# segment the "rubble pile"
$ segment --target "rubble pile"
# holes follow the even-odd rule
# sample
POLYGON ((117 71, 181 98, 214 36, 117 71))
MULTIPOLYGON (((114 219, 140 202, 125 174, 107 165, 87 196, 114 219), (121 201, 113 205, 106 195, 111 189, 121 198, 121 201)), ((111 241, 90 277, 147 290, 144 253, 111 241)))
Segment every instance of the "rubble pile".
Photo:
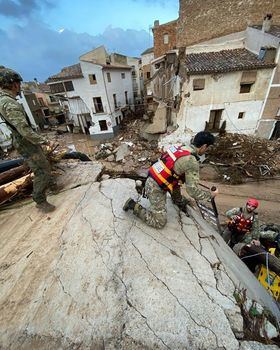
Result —
MULTIPOLYGON (((31 196, 33 185, 32 180, 34 175, 22 157, 18 159, 9 161, 10 160, 2 160, 0 163, 0 206, 1 206, 15 199, 25 198, 31 196)), ((81 161, 86 162, 91 161, 88 156, 80 152, 76 152, 66 151, 62 149, 58 151, 56 145, 52 148, 44 148, 45 154, 52 167, 54 176, 60 168, 58 164, 65 160, 69 163, 69 160, 73 162, 81 161)))
POLYGON ((218 136, 215 145, 209 151, 207 157, 208 162, 216 167, 223 180, 232 184, 242 183, 248 178, 258 179, 274 177, 280 174, 280 140, 268 140, 246 135, 228 133, 224 135, 218 136))
POLYGON ((141 137, 142 122, 137 119, 128 122, 121 128, 117 138, 116 138, 111 142, 101 143, 95 155, 95 159, 102 162, 106 168, 107 162, 111 162, 122 165, 124 170, 137 170, 140 168, 147 168, 160 157, 160 152, 157 141, 152 141, 150 142, 141 137))

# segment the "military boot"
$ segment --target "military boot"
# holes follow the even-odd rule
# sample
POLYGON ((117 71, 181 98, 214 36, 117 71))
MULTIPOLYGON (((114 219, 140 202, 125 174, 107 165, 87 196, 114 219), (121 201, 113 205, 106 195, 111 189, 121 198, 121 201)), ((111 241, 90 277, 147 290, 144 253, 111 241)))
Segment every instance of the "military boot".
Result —
POLYGON ((49 191, 51 194, 55 194, 54 195, 59 193, 63 188, 63 186, 60 186, 56 184, 54 184, 49 187, 49 191))
POLYGON ((46 201, 36 205, 37 208, 44 213, 49 213, 55 210, 56 208, 55 206, 51 204, 46 201))
POLYGON ((132 198, 129 198, 125 203, 123 207, 123 210, 126 211, 130 210, 134 210, 136 203, 132 198))

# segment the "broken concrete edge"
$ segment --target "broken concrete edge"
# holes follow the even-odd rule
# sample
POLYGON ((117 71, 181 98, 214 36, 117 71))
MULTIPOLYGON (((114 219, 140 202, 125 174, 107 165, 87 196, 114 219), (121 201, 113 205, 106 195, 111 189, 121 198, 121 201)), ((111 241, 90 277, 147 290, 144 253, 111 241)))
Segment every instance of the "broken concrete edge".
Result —
MULTIPOLYGON (((214 249, 217 256, 221 261, 226 269, 228 275, 236 287, 237 285, 236 293, 240 293, 243 289, 247 291, 247 298, 252 300, 263 306, 268 316, 275 324, 279 329, 280 325, 280 311, 276 301, 273 298, 259 282, 244 263, 242 266, 242 270, 236 267, 241 265, 237 263, 241 260, 236 255, 232 254, 231 248, 227 245, 225 243, 223 239, 217 231, 208 223, 202 218, 198 212, 191 208, 188 209, 191 216, 200 226, 205 236, 209 237, 209 240, 214 249), (254 288, 249 288, 250 284, 254 288), (228 259, 229 255, 231 259, 228 259)), ((235 299, 236 295, 234 295, 235 299)))

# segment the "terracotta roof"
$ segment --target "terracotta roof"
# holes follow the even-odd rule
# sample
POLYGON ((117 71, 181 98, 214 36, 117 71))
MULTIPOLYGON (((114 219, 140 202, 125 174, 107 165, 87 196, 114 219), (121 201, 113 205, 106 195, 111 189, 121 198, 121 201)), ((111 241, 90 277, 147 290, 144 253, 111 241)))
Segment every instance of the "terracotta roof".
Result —
POLYGON ((148 53, 153 53, 154 51, 154 47, 152 47, 145 50, 145 51, 141 53, 141 55, 150 54, 148 53))
MULTIPOLYGON (((280 25, 272 25, 269 31, 265 32, 266 33, 270 34, 276 37, 280 38, 280 25)), ((262 30, 262 25, 254 25, 250 27, 260 30, 262 30)))
POLYGON ((50 86, 44 83, 39 83, 39 88, 42 92, 46 93, 50 93, 51 92, 50 87, 50 86))
POLYGON ((251 70, 267 68, 271 68, 275 67, 275 63, 267 63, 258 59, 257 55, 256 55, 245 49, 234 49, 232 50, 224 50, 217 52, 208 52, 188 54, 186 56, 186 60, 185 60, 187 72, 190 74, 197 74, 218 73, 247 70, 251 70))
POLYGON ((79 62, 78 64, 76 64, 63 68, 60 73, 57 74, 49 77, 47 80, 47 82, 63 80, 68 79, 78 78, 83 77, 81 67, 79 62))

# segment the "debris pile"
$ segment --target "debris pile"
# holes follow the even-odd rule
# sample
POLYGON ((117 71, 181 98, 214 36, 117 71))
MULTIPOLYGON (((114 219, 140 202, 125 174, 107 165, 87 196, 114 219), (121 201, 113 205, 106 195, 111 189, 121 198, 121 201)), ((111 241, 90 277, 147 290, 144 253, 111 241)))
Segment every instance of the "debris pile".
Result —
POLYGON ((243 183, 247 178, 257 179, 255 180, 274 177, 280 175, 280 140, 268 140, 246 135, 228 133, 224 135, 219 136, 214 146, 208 153, 207 159, 209 163, 215 166, 220 174, 222 179, 227 182, 233 184, 243 183))
MULTIPOLYGON (((34 175, 23 158, 13 160, 6 160, 0 162, 0 206, 14 199, 25 198, 30 196, 32 191, 32 180, 34 175)), ((91 161, 91 159, 86 155, 80 152, 71 152, 63 150, 57 151, 57 146, 52 146, 54 147, 44 149, 47 158, 52 166, 53 170, 56 170, 55 164, 65 159, 68 161, 70 159, 84 161, 91 161)))
POLYGON ((95 155, 95 159, 104 163, 105 167, 108 167, 107 161, 122 165, 123 168, 127 170, 137 170, 140 168, 147 168, 160 157, 160 152, 157 141, 148 141, 141 136, 142 122, 136 119, 128 122, 121 129, 117 137, 111 142, 101 143, 95 155))

